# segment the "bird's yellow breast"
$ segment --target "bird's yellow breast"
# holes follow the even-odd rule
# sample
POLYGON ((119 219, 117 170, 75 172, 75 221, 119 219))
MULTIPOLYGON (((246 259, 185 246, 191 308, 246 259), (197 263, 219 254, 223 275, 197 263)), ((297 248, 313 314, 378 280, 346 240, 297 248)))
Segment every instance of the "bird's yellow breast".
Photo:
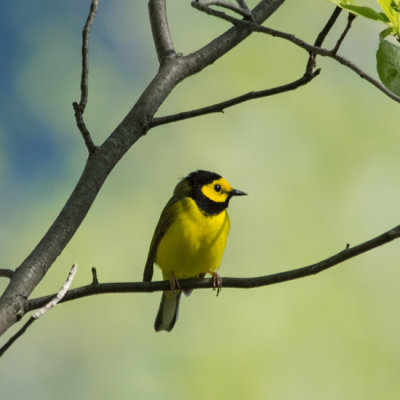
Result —
POLYGON ((172 223, 160 241, 156 254, 155 261, 162 271, 164 279, 169 279, 172 272, 177 279, 182 279, 196 277, 204 273, 208 273, 214 271, 219 267, 226 243, 227 236, 229 231, 229 218, 225 209, 217 215, 209 216, 204 215, 199 209, 193 199, 187 197, 175 203, 173 213, 174 217, 172 223))

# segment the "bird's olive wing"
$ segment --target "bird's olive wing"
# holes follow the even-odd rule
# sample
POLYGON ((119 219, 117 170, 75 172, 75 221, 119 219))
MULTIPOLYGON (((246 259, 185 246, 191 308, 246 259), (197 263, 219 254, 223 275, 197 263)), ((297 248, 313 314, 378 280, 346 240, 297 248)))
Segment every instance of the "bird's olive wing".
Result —
POLYGON ((169 201, 165 207, 162 212, 154 233, 150 246, 146 263, 143 276, 143 281, 151 281, 152 279, 156 254, 159 244, 162 238, 168 229, 171 225, 174 217, 174 211, 175 209, 174 204, 177 201, 173 196, 169 201))

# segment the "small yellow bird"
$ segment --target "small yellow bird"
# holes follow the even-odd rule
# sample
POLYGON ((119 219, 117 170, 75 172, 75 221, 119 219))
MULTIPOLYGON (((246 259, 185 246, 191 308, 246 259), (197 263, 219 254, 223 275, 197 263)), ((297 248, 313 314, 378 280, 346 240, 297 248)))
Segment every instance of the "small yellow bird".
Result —
POLYGON ((213 276, 214 286, 220 289, 222 284, 221 279, 216 272, 220 264, 225 247, 230 224, 226 209, 232 196, 247 195, 243 192, 233 189, 225 179, 216 173, 199 170, 191 173, 177 184, 172 197, 168 202, 162 212, 151 242, 143 277, 143 281, 151 281, 153 273, 154 262, 162 269, 163 278, 170 281, 171 291, 164 291, 154 326, 156 331, 171 331, 176 322, 181 294, 179 287, 179 279, 202 277, 208 272, 213 276))

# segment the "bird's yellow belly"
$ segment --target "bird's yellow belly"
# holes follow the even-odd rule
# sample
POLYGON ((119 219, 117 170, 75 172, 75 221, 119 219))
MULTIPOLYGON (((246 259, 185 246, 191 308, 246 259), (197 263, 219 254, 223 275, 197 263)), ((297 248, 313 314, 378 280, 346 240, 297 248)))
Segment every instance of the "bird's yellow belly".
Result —
POLYGON ((196 277, 204 273, 213 272, 219 267, 224 250, 229 229, 229 218, 226 210, 215 216, 206 216, 200 212, 194 201, 190 198, 186 198, 176 204, 177 209, 174 213, 175 216, 174 221, 160 241, 156 255, 155 262, 162 270, 164 279, 169 279, 172 273, 174 274, 177 279, 182 279, 196 277))

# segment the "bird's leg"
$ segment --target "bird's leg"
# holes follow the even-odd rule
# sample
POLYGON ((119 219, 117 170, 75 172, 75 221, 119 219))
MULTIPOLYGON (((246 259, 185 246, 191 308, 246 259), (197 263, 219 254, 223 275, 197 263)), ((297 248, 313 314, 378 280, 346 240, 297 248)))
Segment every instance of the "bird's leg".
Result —
POLYGON ((175 276, 173 272, 172 271, 169 281, 170 281, 170 285, 171 291, 175 291, 174 292, 178 289, 180 289, 180 285, 179 282, 175 276))
POLYGON ((222 289, 222 279, 220 275, 217 272, 213 271, 211 272, 210 272, 212 276, 213 282, 213 290, 217 290, 217 297, 222 289))

